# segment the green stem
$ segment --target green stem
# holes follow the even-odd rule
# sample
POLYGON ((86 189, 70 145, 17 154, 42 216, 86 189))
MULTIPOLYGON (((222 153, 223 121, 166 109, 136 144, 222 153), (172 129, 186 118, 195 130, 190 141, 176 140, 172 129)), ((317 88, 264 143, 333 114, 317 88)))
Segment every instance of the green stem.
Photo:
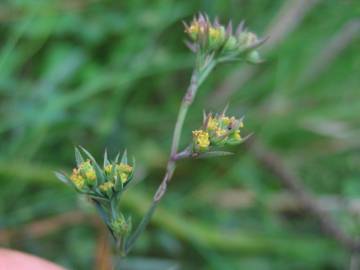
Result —
POLYGON ((125 246, 125 251, 126 255, 130 251, 138 237, 139 237, 146 227, 151 219, 159 202, 167 190, 167 185, 172 177, 176 167, 176 157, 179 146, 182 130, 187 114, 189 108, 193 102, 199 87, 210 73, 217 63, 210 57, 203 60, 198 60, 195 68, 192 74, 190 84, 181 103, 177 119, 174 130, 171 148, 170 155, 167 165, 166 172, 164 177, 154 196, 153 201, 134 233, 129 238, 125 246))
POLYGON ((130 236, 126 242, 125 247, 125 254, 127 254, 132 248, 134 244, 137 239, 141 234, 142 233, 149 222, 157 206, 157 202, 155 202, 153 201, 150 207, 145 214, 137 228, 134 233, 130 236))
POLYGON ((122 236, 121 238, 117 240, 116 247, 121 257, 122 257, 126 256, 127 252, 126 251, 126 236, 122 236))

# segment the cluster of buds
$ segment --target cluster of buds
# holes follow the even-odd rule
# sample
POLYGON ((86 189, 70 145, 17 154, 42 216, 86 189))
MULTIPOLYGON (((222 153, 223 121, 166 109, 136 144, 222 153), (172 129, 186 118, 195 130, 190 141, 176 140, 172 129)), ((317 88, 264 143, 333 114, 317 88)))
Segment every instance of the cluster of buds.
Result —
POLYGON ((235 33, 233 31, 232 22, 228 23, 227 27, 221 24, 217 18, 212 23, 207 15, 203 15, 200 13, 197 18, 195 16, 190 25, 189 25, 184 22, 185 27, 185 31, 188 35, 191 41, 192 42, 187 42, 188 47, 194 52, 200 52, 209 55, 214 53, 215 54, 224 60, 232 60, 241 55, 248 61, 253 63, 257 63, 261 61, 259 54, 256 48, 262 44, 266 39, 260 39, 253 33, 244 28, 244 22, 240 23, 237 27, 235 33))
POLYGON ((126 185, 131 181, 133 174, 133 167, 127 163, 127 157, 125 152, 121 161, 118 161, 119 155, 116 157, 115 161, 111 163, 107 158, 107 154, 105 154, 103 167, 100 167, 90 154, 84 149, 84 153, 88 155, 88 159, 84 160, 79 150, 75 149, 76 153, 77 167, 73 169, 71 176, 69 178, 70 182, 79 192, 91 195, 95 194, 102 197, 111 198, 116 193, 121 192, 126 185))
POLYGON ((211 147, 218 147, 226 145, 236 145, 242 143, 244 140, 240 133, 240 129, 244 127, 243 120, 241 119, 237 119, 234 117, 228 117, 223 113, 214 115, 210 113, 204 116, 203 125, 201 129, 192 132, 193 138, 193 152, 198 153, 204 152, 208 151, 211 147))
POLYGON ((56 176, 62 181, 69 185, 73 186, 79 193, 87 195, 95 204, 106 224, 114 237, 119 238, 126 236, 130 233, 131 227, 131 218, 126 219, 122 214, 118 212, 118 206, 121 195, 131 181, 133 177, 134 168, 128 163, 126 150, 119 162, 120 155, 118 154, 114 161, 110 162, 105 151, 103 164, 101 167, 89 152, 83 148, 81 148, 82 152, 86 155, 87 159, 84 159, 79 149, 75 147, 75 155, 77 166, 73 169, 72 173, 69 177, 62 173, 56 173, 56 176))
POLYGON ((132 226, 131 217, 129 217, 126 219, 123 214, 120 213, 118 217, 117 217, 111 221, 110 226, 115 235, 118 235, 125 236, 129 235, 132 229, 132 226))

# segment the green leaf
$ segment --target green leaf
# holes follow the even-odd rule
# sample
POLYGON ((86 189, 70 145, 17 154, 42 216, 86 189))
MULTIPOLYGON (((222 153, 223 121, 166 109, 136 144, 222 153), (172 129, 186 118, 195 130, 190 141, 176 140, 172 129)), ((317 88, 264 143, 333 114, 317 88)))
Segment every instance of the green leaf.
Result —
POLYGON ((127 151, 125 148, 125 150, 122 157, 121 162, 122 163, 127 164, 128 161, 127 156, 127 151))
MULTIPOLYGON (((121 181, 120 177, 118 173, 118 170, 116 168, 117 161, 114 161, 112 164, 111 179, 115 179, 115 189, 117 192, 121 191, 123 187, 121 181)), ((119 155, 118 153, 116 160, 118 160, 119 155)))
POLYGON ((131 179, 133 176, 135 171, 136 165, 136 161, 135 157, 132 157, 132 162, 131 167, 132 165, 132 170, 129 176, 131 179))
POLYGON ((57 178, 62 182, 68 185, 73 185, 71 180, 63 174, 59 172, 57 172, 55 171, 54 173, 57 178))
POLYGON ((79 166, 82 162, 83 164, 84 160, 78 148, 76 146, 75 149, 75 158, 77 166, 79 166))
POLYGON ((118 163, 120 155, 120 153, 119 151, 115 158, 115 163, 118 163))
POLYGON ((136 165, 136 162, 135 157, 132 157, 132 165, 131 163, 133 170, 132 168, 132 172, 131 172, 128 177, 128 181, 124 184, 123 189, 125 191, 129 189, 129 187, 131 187, 135 184, 137 184, 131 179, 133 179, 136 165))
POLYGON ((244 140, 228 139, 230 140, 227 140, 226 144, 232 146, 238 145, 244 142, 244 140))
POLYGON ((105 148, 104 157, 104 163, 103 164, 104 168, 111 163, 109 162, 108 157, 107 151, 105 148))
POLYGON ((96 208, 99 213, 100 216, 106 225, 111 234, 115 241, 117 240, 115 235, 114 234, 113 230, 111 228, 110 224, 110 220, 108 214, 103 207, 96 199, 92 199, 92 200, 94 203, 96 208))
POLYGON ((55 175, 59 180, 67 185, 71 186, 72 187, 76 190, 80 192, 81 192, 81 190, 77 188, 75 184, 65 175, 62 173, 54 171, 55 175))
POLYGON ((238 145, 244 142, 250 138, 253 134, 254 133, 251 133, 249 134, 245 137, 240 140, 233 139, 229 139, 226 143, 228 145, 238 145))
POLYGON ((109 201, 110 200, 104 197, 102 197, 98 195, 90 194, 85 194, 87 195, 91 198, 96 200, 99 201, 105 202, 108 203, 109 201))
POLYGON ((208 158, 224 156, 233 155, 233 153, 232 152, 222 151, 210 151, 212 152, 201 153, 196 157, 199 158, 208 158))

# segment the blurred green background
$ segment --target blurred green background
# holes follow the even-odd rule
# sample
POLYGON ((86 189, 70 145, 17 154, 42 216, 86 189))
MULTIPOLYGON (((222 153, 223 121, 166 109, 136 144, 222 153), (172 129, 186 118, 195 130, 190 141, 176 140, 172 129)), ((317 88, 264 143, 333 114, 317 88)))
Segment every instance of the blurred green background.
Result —
MULTIPOLYGON (((263 0, 144 1, 88 0, 1 0, 0 8, 0 245, 39 255, 71 269, 106 269, 106 238, 101 227, 92 217, 95 213, 90 204, 56 179, 52 171, 59 169, 70 171, 74 164, 73 147, 80 144, 100 159, 105 148, 112 154, 125 148, 137 159, 137 178, 142 181, 124 196, 124 212, 132 214, 135 223, 146 208, 163 175, 179 103, 188 84, 194 58, 184 45, 183 20, 189 20, 198 11, 207 12, 213 19, 217 14, 224 23, 231 18, 236 24, 244 18, 250 30, 271 38, 261 49, 266 62, 256 67, 241 63, 220 65, 202 87, 190 112, 183 134, 183 146, 191 139, 191 130, 199 126, 203 109, 219 111, 229 102, 231 115, 245 115, 246 134, 253 132, 262 143, 280 155, 292 171, 302 177, 305 185, 315 193, 321 205, 329 211, 344 230, 356 237, 360 236, 360 117, 360 3, 355 0, 311 0, 307 1, 263 0)), ((151 224, 128 258, 122 261, 120 269, 277 269, 348 269, 352 258, 339 244, 323 234, 316 219, 301 210, 295 198, 284 189, 276 177, 263 168, 245 146, 239 145, 234 156, 209 160, 181 161, 169 189, 151 224)))

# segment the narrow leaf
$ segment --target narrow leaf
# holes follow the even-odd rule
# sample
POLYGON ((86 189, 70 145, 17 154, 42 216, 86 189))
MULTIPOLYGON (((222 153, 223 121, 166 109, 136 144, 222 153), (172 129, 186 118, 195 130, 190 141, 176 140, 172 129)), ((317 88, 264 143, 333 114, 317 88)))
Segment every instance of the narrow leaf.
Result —
POLYGON ((57 172, 55 171, 54 173, 57 178, 62 182, 68 185, 72 184, 71 180, 63 174, 59 172, 57 172))
POLYGON ((233 153, 232 152, 222 151, 210 151, 212 152, 201 153, 196 157, 199 158, 208 158, 224 156, 233 155, 233 153))
POLYGON ((120 153, 119 151, 115 158, 115 163, 118 163, 120 157, 120 153))
POLYGON ((111 163, 109 162, 108 157, 107 151, 105 148, 104 157, 104 163, 103 164, 104 168, 111 163))
POLYGON ((83 164, 84 160, 78 148, 76 146, 75 149, 75 158, 77 166, 79 166, 82 162, 83 164))
POLYGON ((125 150, 122 157, 121 162, 122 163, 127 164, 128 161, 127 156, 127 151, 125 148, 125 150))

